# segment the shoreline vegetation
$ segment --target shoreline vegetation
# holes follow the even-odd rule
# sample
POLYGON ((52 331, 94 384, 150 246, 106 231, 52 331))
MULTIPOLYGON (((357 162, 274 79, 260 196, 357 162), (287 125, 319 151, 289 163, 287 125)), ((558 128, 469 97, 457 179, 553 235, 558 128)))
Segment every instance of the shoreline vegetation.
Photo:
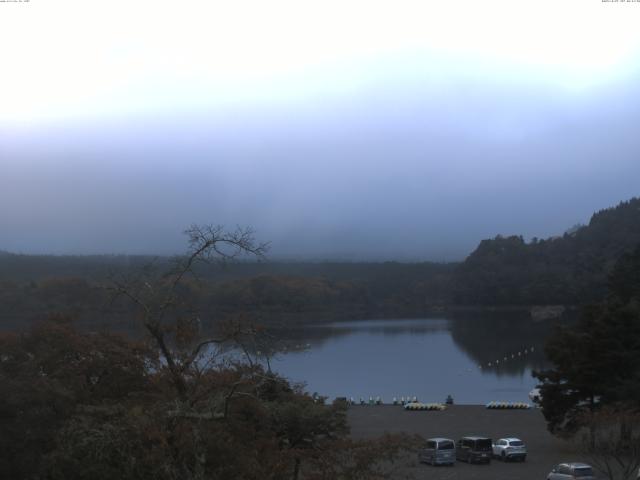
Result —
MULTIPOLYGON (((617 206, 594 213, 588 225, 575 225, 561 236, 527 241, 520 236, 498 236, 491 240, 483 240, 464 261, 456 263, 342 262, 258 262, 240 261, 224 264, 197 265, 194 269, 197 278, 181 283, 181 293, 203 316, 206 328, 240 313, 255 323, 281 324, 363 319, 413 317, 491 312, 496 314, 511 313, 538 321, 559 319, 578 310, 578 306, 602 301, 606 295, 608 275, 617 259, 640 243, 640 199, 634 198, 617 206)), ((0 329, 12 330, 55 313, 70 316, 83 328, 127 329, 132 312, 131 305, 120 300, 113 301, 109 286, 113 277, 131 275, 144 268, 166 270, 172 260, 167 257, 104 255, 79 256, 26 255, 0 252, 0 329)))
MULTIPOLYGON (((579 453, 548 432, 578 432, 591 424, 584 422, 585 405, 617 406, 622 391, 626 398, 637 398, 637 345, 632 343, 637 326, 640 245, 640 199, 594 214, 588 226, 574 228, 558 238, 527 242, 516 236, 483 241, 465 261, 458 264, 305 264, 294 273, 278 264, 231 263, 220 277, 217 267, 193 268, 197 258, 225 256, 215 245, 228 243, 259 258, 263 247, 254 243, 251 230, 224 231, 223 227, 191 226, 187 255, 146 267, 140 258, 114 271, 108 261, 97 267, 81 257, 38 257, 7 254, 0 255, 0 317, 5 321, 0 329, 3 426, 0 443, 7 456, 0 463, 0 471, 8 478, 35 478, 44 473, 49 479, 174 478, 401 478, 406 473, 423 473, 425 467, 416 463, 416 452, 428 437, 482 434, 494 438, 517 436, 524 439, 531 453, 525 467, 504 463, 485 468, 461 465, 453 470, 459 478, 540 478, 555 464, 579 453), (330 406, 257 361, 262 350, 273 347, 274 336, 257 325, 280 328, 282 334, 316 317, 328 320, 445 315, 451 319, 451 337, 482 365, 485 359, 475 345, 499 344, 503 351, 513 351, 507 327, 498 338, 493 330, 469 328, 494 315, 502 326, 519 322, 514 348, 521 344, 520 334, 534 335, 550 326, 542 322, 567 319, 581 312, 577 325, 560 328, 546 343, 546 354, 557 369, 534 373, 542 382, 542 410, 494 410, 458 404, 439 412, 409 412, 393 406, 350 407, 335 401, 330 406), (231 345, 245 354, 242 360, 227 362, 222 354, 231 345), (613 378, 603 359, 612 365, 629 364, 629 370, 613 378), (46 276, 34 277, 32 273, 55 265, 46 276), (590 310, 575 306, 601 302, 590 310)), ((590 417, 609 428, 624 418, 613 412, 612 416, 590 417)), ((446 471, 434 469, 433 479, 446 471)))

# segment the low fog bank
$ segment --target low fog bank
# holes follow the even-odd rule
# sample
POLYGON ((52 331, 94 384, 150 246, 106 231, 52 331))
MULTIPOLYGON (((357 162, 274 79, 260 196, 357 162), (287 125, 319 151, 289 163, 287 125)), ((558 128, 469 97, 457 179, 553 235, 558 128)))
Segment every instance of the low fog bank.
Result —
POLYGON ((638 194, 640 138, 636 127, 640 122, 638 88, 628 80, 610 89, 571 92, 535 85, 464 82, 422 90, 412 84, 390 83, 339 99, 315 99, 293 105, 229 107, 198 112, 168 112, 152 117, 143 115, 68 122, 46 127, 34 125, 4 130, 0 137, 3 172, 0 178, 0 249, 26 253, 84 254, 100 253, 171 254, 183 252, 186 242, 181 232, 192 223, 252 226, 259 240, 271 242, 270 256, 275 259, 444 261, 463 260, 483 238, 516 234, 529 238, 559 235, 576 223, 587 223, 593 211, 638 194))

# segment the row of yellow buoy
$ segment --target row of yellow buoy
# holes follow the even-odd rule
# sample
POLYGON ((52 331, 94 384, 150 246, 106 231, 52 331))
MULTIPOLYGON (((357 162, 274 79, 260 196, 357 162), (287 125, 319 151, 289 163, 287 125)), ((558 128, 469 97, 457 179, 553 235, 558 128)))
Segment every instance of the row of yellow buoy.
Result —
POLYGON ((446 409, 446 405, 439 403, 428 403, 412 402, 404 405, 405 410, 417 411, 418 410, 436 410, 440 411, 446 409))
POLYGON ((524 402, 508 402, 490 401, 486 406, 487 409, 531 409, 531 404, 524 402))
MULTIPOLYGON (((524 350, 513 353, 506 355, 501 359, 497 359, 494 361, 486 363, 486 369, 487 368, 495 367, 499 366, 501 362, 505 363, 509 361, 526 355, 535 351, 535 347, 531 346, 530 348, 525 348, 524 350)), ((479 369, 485 368, 483 365, 478 365, 479 369)))

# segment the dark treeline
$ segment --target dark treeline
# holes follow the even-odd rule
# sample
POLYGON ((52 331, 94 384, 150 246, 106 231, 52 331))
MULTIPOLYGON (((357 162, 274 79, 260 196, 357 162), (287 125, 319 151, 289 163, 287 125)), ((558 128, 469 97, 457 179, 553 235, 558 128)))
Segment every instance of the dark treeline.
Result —
MULTIPOLYGON (((314 263, 238 262, 226 264, 203 264, 196 267, 197 278, 187 282, 181 287, 200 311, 211 312, 215 320, 240 311, 256 315, 258 320, 269 323, 289 315, 316 320, 321 319, 374 317, 398 314, 409 315, 421 314, 434 307, 450 303, 448 283, 455 265, 450 264, 424 263, 408 264, 392 262, 382 263, 314 263)), ((166 270, 171 261, 167 258, 108 256, 70 257, 6 255, 0 257, 0 316, 5 326, 13 327, 53 312, 71 315, 81 323, 88 318, 94 324, 115 325, 130 317, 127 305, 111 301, 111 278, 132 275, 150 264, 158 271, 166 270)))
MULTIPOLYGON (((447 264, 431 262, 406 263, 396 262, 279 261, 267 259, 266 261, 237 261, 230 263, 199 264, 196 268, 198 277, 205 280, 220 282, 262 276, 320 277, 336 281, 350 281, 369 282, 374 289, 390 287, 384 283, 401 282, 405 285, 418 283, 426 277, 451 272, 456 263, 447 264)), ((114 275, 130 272, 136 272, 141 268, 149 266, 161 271, 167 268, 172 261, 171 257, 135 255, 91 255, 83 256, 49 255, 34 255, 16 254, 0 251, 0 281, 10 281, 20 283, 60 277, 77 277, 99 282, 107 280, 114 275)))
MULTIPOLYGON (((201 264, 196 269, 198 280, 187 281, 182 287, 199 309, 221 317, 241 311, 252 314, 265 323, 292 317, 311 320, 424 315, 450 307, 487 306, 577 305, 599 301, 605 296, 607 275, 618 258, 640 243, 640 199, 634 198, 615 207, 594 213, 588 225, 571 228, 563 236, 525 241, 521 236, 497 237, 491 240, 483 240, 464 262, 447 264, 383 262, 378 263, 243 261, 225 264, 201 264)), ((132 275, 149 265, 159 271, 168 270, 172 259, 164 257, 110 255, 98 256, 68 256, 22 255, 3 253, 0 257, 0 318, 5 328, 12 328, 53 312, 71 315, 81 323, 85 320, 112 327, 131 317, 127 305, 112 301, 108 288, 113 277, 132 275)))
POLYGON ((577 323, 573 325, 559 325, 546 341, 545 352, 551 367, 533 373, 539 381, 541 405, 549 431, 556 435, 568 438, 579 448, 581 454, 608 479, 636 479, 640 465, 640 245, 633 251, 621 256, 608 277, 608 293, 603 301, 585 307, 577 323))
MULTIPOLYGON (((640 244, 635 250, 620 257, 608 278, 608 294, 602 302, 585 307, 578 322, 573 326, 560 325, 547 341, 546 348, 547 357, 553 362, 553 368, 534 374, 542 383, 541 389, 545 416, 553 433, 572 434, 584 424, 586 413, 592 413, 605 405, 629 408, 636 413, 640 412, 640 244)), ((636 451, 640 454, 640 442, 636 451)))
POLYGON ((453 290, 452 296, 454 304, 489 305, 536 305, 554 304, 577 305, 599 301, 607 294, 607 278, 618 258, 635 248, 640 242, 640 198, 634 198, 613 208, 602 210, 593 215, 588 225, 573 227, 562 236, 545 239, 533 239, 527 243, 521 236, 499 237, 482 241, 475 251, 456 269, 452 284, 453 290))

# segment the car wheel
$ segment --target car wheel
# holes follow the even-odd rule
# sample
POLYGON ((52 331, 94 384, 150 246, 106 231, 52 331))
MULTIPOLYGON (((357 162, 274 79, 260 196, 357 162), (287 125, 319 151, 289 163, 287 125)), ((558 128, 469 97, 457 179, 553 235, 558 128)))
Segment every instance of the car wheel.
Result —
POLYGON ((525 462, 526 458, 526 455, 521 457, 521 462, 525 462))

